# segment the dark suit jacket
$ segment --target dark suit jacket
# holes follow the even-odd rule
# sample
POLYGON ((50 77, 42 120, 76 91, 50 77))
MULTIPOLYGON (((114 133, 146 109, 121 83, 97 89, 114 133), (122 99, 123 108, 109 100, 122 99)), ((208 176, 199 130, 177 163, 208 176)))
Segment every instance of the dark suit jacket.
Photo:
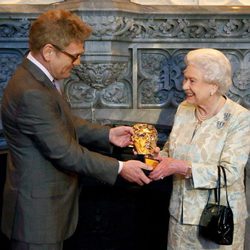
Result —
POLYGON ((78 219, 78 209, 79 187, 78 174, 93 176, 112 185, 116 181, 119 164, 117 160, 89 150, 87 148, 93 148, 97 150, 110 150, 111 145, 108 138, 109 128, 94 125, 73 116, 67 103, 43 72, 26 58, 14 74, 6 88, 2 102, 2 122, 9 149, 7 172, 3 201, 2 230, 8 237, 27 242, 40 243, 54 243, 68 238, 75 230, 78 219))

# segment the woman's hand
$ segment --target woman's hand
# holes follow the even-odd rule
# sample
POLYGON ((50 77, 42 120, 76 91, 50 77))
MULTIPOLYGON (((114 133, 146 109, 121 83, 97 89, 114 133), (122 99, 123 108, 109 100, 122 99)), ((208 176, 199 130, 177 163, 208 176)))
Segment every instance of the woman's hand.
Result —
POLYGON ((157 180, 162 179, 167 176, 169 176, 175 174, 180 174, 186 176, 188 172, 191 167, 190 163, 186 161, 176 159, 167 157, 161 157, 160 161, 156 168, 150 173, 149 178, 151 178, 153 180, 157 180))
POLYGON ((162 157, 160 155, 160 148, 158 147, 157 146, 154 150, 153 154, 153 158, 159 161, 163 160, 162 159, 162 157))

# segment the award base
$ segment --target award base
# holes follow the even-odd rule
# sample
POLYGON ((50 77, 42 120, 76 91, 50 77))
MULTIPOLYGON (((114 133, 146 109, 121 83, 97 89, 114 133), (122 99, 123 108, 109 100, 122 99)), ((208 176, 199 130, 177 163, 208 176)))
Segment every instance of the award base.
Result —
MULTIPOLYGON (((136 159, 141 161, 145 163, 147 165, 152 167, 153 169, 158 165, 159 161, 154 159, 150 158, 150 156, 141 154, 137 154, 139 155, 136 155, 136 159)), ((149 170, 143 169, 144 173, 147 175, 153 170, 149 170)))
POLYGON ((154 159, 145 157, 144 160, 145 164, 152 167, 153 169, 156 168, 157 164, 158 166, 159 161, 154 159))

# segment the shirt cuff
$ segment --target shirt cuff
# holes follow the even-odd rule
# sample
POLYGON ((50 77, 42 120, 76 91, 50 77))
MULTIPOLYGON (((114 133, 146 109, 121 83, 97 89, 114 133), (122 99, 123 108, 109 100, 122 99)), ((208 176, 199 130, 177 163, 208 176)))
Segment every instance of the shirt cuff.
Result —
POLYGON ((122 161, 118 161, 119 163, 118 175, 119 174, 120 174, 121 171, 123 167, 123 162, 122 161))

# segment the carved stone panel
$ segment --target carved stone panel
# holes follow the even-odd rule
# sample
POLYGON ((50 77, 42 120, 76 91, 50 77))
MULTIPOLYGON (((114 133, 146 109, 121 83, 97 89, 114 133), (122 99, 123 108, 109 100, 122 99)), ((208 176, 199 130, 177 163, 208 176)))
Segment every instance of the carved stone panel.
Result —
POLYGON ((236 53, 234 62, 232 62, 234 66, 233 80, 233 84, 231 88, 230 87, 229 97, 234 100, 241 104, 247 108, 250 109, 250 66, 249 68, 250 60, 250 50, 245 50, 247 51, 236 51, 239 53, 236 53))
POLYGON ((16 67, 22 60, 23 56, 19 51, 15 50, 0 49, 0 92, 0 101, 1 101, 4 89, 7 84, 7 83, 10 78, 16 67))
POLYGON ((228 16, 220 16, 216 18, 213 16, 205 15, 199 18, 195 18, 192 16, 182 14, 177 17, 170 16, 166 17, 157 16, 149 18, 142 16, 138 17, 124 16, 109 16, 85 17, 85 19, 93 28, 93 38, 96 39, 127 40, 133 40, 133 43, 145 41, 149 42, 161 41, 172 40, 176 41, 189 42, 185 39, 190 39, 206 43, 211 43, 220 42, 224 39, 232 39, 239 38, 246 41, 250 39, 250 18, 246 16, 242 18, 236 17, 229 18, 228 16), (206 40, 200 40, 202 39, 208 39, 206 40))
POLYGON ((184 67, 183 60, 186 51, 178 50, 156 50, 152 49, 144 50, 143 49, 138 51, 139 72, 138 73, 139 78, 138 85, 138 103, 139 108, 144 108, 148 107, 155 108, 166 108, 170 106, 177 107, 180 102, 184 99, 184 94, 182 90, 182 71, 184 67))
POLYGON ((71 79, 70 79, 65 82, 65 86, 66 94, 70 103, 73 108, 91 108, 95 107, 104 108, 111 107, 122 108, 126 107, 127 108, 131 107, 132 103, 131 83, 124 79, 120 77, 124 75, 128 66, 126 63, 118 62, 110 62, 108 63, 83 63, 78 67, 73 70, 71 79))
MULTIPOLYGON (((185 66, 184 63, 184 57, 188 50, 186 49, 163 49, 159 50, 151 49, 142 49, 138 51, 139 72, 138 70, 138 98, 139 108, 144 108, 148 107, 153 108, 166 108, 170 106, 177 107, 180 102, 184 99, 184 94, 182 90, 182 84, 183 76, 182 72, 185 66)), ((228 96, 239 103, 248 108, 250 108, 250 70, 248 66, 250 61, 250 50, 234 50, 230 49, 228 50, 220 49, 224 52, 231 62, 233 70, 233 84, 229 91, 228 96)))
POLYGON ((2 19, 0 19, 0 41, 4 41, 7 43, 11 41, 18 40, 23 41, 24 39, 27 40, 29 30, 30 26, 30 20, 29 20, 25 17, 20 19, 16 19, 12 18, 8 19, 5 17, 2 19))

